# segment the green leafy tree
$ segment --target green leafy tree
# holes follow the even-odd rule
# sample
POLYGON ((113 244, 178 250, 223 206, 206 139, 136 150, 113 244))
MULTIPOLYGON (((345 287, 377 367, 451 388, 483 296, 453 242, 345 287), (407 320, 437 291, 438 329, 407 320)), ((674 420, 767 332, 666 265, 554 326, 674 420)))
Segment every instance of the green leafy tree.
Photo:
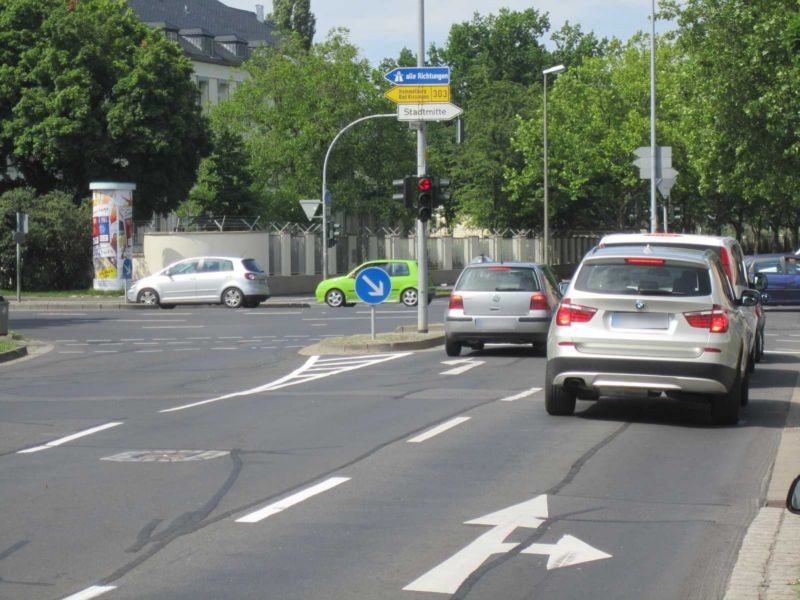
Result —
MULTIPOLYGON (((324 43, 316 44, 307 53, 294 41, 279 49, 263 48, 246 64, 251 77, 242 84, 233 99, 216 107, 214 116, 242 136, 249 159, 250 170, 256 175, 254 190, 265 205, 265 216, 271 220, 305 220, 298 203, 299 198, 320 198, 323 159, 334 138, 343 128, 357 119, 372 114, 387 113, 387 103, 376 84, 376 74, 371 71, 366 60, 359 58, 357 49, 348 42, 345 30, 332 33, 324 43)), ((369 216, 380 221, 393 213, 394 207, 387 202, 391 195, 391 180, 405 174, 396 170, 395 157, 406 157, 413 164, 413 151, 406 153, 410 139, 409 129, 399 126, 396 120, 387 118, 369 121, 356 125, 342 135, 330 155, 327 171, 327 183, 334 200, 334 210, 347 210, 348 214, 369 216)))
POLYGON ((302 46, 307 51, 311 48, 315 31, 316 19, 310 9, 310 0, 273 0, 273 11, 268 18, 279 30, 297 35, 301 41, 302 46))
POLYGON ((196 215, 203 214, 211 216, 242 216, 259 214, 261 211, 256 202, 256 198, 251 189, 254 179, 248 167, 248 159, 242 137, 222 124, 214 126, 212 137, 214 149, 210 155, 201 162, 196 185, 189 194, 188 206, 184 208, 196 215))
POLYGON ((207 147, 207 126, 198 106, 196 88, 191 79, 192 67, 178 46, 139 21, 122 0, 77 0, 53 2, 46 0, 5 0, 0 15, 0 162, 7 162, 23 175, 25 182, 41 193, 54 189, 62 189, 77 199, 86 193, 90 180, 125 180, 137 183, 135 210, 140 215, 167 211, 183 200, 194 181, 197 166, 207 147))
MULTIPOLYGON (((91 284, 92 272, 91 207, 90 200, 84 200, 77 207, 70 196, 60 191, 53 191, 40 195, 30 188, 19 188, 0 195, 0 215, 20 210, 28 214, 29 232, 22 247, 21 289, 31 291, 86 289, 91 284)), ((8 229, 0 223, 0 288, 16 289, 16 246, 8 229)))

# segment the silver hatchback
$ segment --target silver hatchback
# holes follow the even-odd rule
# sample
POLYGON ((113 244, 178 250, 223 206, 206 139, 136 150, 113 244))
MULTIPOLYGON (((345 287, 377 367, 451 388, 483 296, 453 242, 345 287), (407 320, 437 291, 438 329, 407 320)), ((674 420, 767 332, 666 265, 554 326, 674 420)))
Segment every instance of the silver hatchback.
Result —
POLYGON ((173 263, 155 274, 138 280, 129 288, 127 296, 129 301, 166 308, 171 308, 180 303, 221 303, 230 308, 247 307, 254 307, 271 296, 266 274, 256 260, 251 258, 221 257, 195 257, 173 263))
POLYGON ((451 294, 444 321, 446 352, 448 356, 458 356, 463 346, 468 346, 474 349, 482 349, 485 343, 528 343, 545 345, 549 324, 560 298, 557 279, 548 267, 533 263, 473 263, 464 268, 457 281, 451 294))
POLYGON ((545 394, 546 410, 553 415, 572 415, 577 399, 596 399, 601 395, 632 394, 642 396, 666 394, 671 397, 700 398, 710 401, 712 418, 716 423, 733 424, 737 423, 740 407, 748 401, 750 331, 742 308, 758 304, 759 292, 747 289, 736 296, 719 258, 713 251, 643 247, 597 248, 586 255, 579 267, 553 320, 548 337, 545 394))

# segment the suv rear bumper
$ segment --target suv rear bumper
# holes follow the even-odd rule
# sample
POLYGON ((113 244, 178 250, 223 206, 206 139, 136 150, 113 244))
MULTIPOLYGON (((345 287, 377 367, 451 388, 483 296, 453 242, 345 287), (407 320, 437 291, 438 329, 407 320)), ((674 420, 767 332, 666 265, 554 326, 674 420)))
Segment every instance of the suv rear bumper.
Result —
POLYGON ((581 358, 563 357, 548 360, 546 369, 547 380, 551 385, 573 387, 577 389, 609 392, 620 391, 652 391, 718 394, 728 393, 732 389, 736 376, 736 370, 723 364, 677 361, 654 361, 596 358, 581 358))

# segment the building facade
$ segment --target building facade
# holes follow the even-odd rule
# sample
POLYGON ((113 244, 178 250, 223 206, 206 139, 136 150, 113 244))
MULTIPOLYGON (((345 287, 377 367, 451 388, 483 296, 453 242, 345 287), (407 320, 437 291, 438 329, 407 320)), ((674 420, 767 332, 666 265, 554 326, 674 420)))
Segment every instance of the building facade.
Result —
POLYGON ((161 31, 169 39, 179 44, 193 65, 195 80, 198 86, 200 104, 206 107, 228 99, 247 75, 240 65, 250 56, 254 49, 264 44, 277 45, 278 37, 274 27, 266 21, 263 5, 257 4, 253 12, 230 7, 217 0, 128 0, 128 5, 144 23, 161 31))

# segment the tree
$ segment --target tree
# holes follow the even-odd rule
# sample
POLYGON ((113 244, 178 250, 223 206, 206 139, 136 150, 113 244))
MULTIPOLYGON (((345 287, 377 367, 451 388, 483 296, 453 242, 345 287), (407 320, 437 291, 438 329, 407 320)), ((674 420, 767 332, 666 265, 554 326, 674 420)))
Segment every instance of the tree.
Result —
MULTIPOLYGON (((319 198, 324 157, 333 140, 342 128, 361 117, 387 112, 386 103, 366 60, 359 58, 357 49, 348 42, 345 31, 336 31, 323 43, 314 45, 308 53, 295 41, 289 41, 282 49, 262 48, 245 64, 251 76, 241 85, 232 99, 215 107, 214 118, 225 122, 244 139, 251 171, 256 175, 254 190, 265 205, 265 216, 272 220, 305 220, 297 200, 305 198, 319 198)), ((391 196, 391 180, 405 173, 391 172, 397 165, 395 158, 413 165, 413 146, 409 146, 409 132, 392 118, 363 122, 349 130, 340 138, 330 156, 327 171, 327 184, 334 199, 334 210, 346 210, 353 215, 367 215, 379 221, 392 210, 387 201, 391 196)))
POLYGON ((243 138, 224 124, 216 123, 213 129, 212 139, 214 148, 211 154, 201 163, 196 184, 189 196, 190 210, 196 214, 205 214, 217 216, 242 216, 259 214, 261 210, 256 203, 255 196, 251 189, 254 179, 249 169, 243 138))
MULTIPOLYGON (((60 191, 52 191, 40 196, 30 188, 19 188, 0 195, 0 214, 22 210, 28 214, 29 232, 22 247, 22 288, 30 291, 85 289, 91 284, 92 272, 91 201, 85 199, 76 208, 70 196, 60 191)), ((0 287, 13 290, 16 286, 16 252, 15 245, 9 232, 0 225, 0 287)))
POLYGON ((87 0, 54 3, 47 0, 6 0, 0 15, 0 157, 22 174, 26 183, 41 193, 58 188, 79 199, 87 192, 89 181, 115 179, 137 183, 135 210, 140 216, 169 210, 183 200, 194 181, 197 166, 207 147, 207 126, 197 102, 197 90, 191 79, 192 67, 177 45, 139 21, 122 0, 87 0))
POLYGON ((273 0, 273 11, 268 18, 278 29, 284 32, 296 34, 301 41, 302 47, 307 51, 311 48, 315 31, 316 19, 310 9, 310 0, 273 0))

